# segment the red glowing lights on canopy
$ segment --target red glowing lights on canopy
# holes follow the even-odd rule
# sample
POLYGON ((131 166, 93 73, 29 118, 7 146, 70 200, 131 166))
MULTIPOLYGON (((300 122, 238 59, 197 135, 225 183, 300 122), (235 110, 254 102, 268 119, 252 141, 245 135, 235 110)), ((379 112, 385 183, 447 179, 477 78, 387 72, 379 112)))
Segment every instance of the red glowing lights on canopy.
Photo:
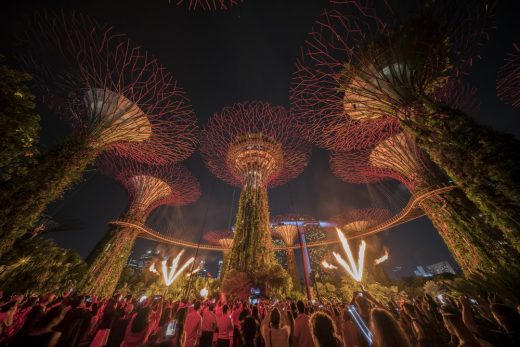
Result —
POLYGON ((499 97, 502 101, 515 107, 520 107, 520 45, 514 43, 514 51, 508 55, 503 66, 499 69, 497 84, 497 92, 499 97))
POLYGON ((204 240, 205 240, 215 245, 216 245, 230 249, 231 249, 233 242, 234 234, 232 231, 224 230, 220 230, 216 231, 210 231, 206 232, 203 236, 204 240))
POLYGON ((27 71, 33 76, 38 92, 49 107, 68 121, 78 135, 84 137, 88 147, 99 150, 110 149, 125 157, 130 157, 147 163, 161 163, 176 162, 187 158, 195 149, 198 136, 197 121, 183 90, 179 88, 171 74, 151 55, 124 35, 115 33, 110 27, 100 24, 90 17, 73 12, 40 11, 36 14, 20 40, 20 58, 27 71))
POLYGON ((155 165, 147 164, 119 157, 111 153, 106 153, 101 156, 97 162, 101 172, 117 180, 127 191, 130 197, 129 211, 134 211, 149 214, 152 210, 161 205, 173 205, 175 206, 189 204, 195 201, 200 197, 201 193, 200 185, 196 178, 183 166, 170 164, 164 165, 155 165))
POLYGON ((220 10, 226 10, 243 2, 243 0, 170 0, 170 3, 174 3, 176 5, 185 7, 189 10, 215 11, 220 10))
POLYGON ((459 79, 477 56, 482 41, 487 39, 488 20, 493 14, 492 1, 474 1, 471 5, 449 0, 437 0, 429 6, 419 0, 405 6, 396 1, 386 1, 373 8, 370 0, 336 0, 317 20, 309 33, 296 64, 291 86, 291 111, 300 125, 304 136, 317 145, 336 151, 352 150, 369 147, 390 135, 400 131, 397 122, 402 113, 406 113, 420 94, 435 99, 451 86, 452 81, 459 79))
POLYGON ((382 181, 392 179, 399 181, 408 187, 409 190, 413 192, 420 188, 424 188, 430 184, 432 179, 438 179, 442 176, 426 156, 410 137, 404 133, 399 133, 392 136, 370 148, 347 152, 332 152, 330 159, 330 165, 332 173, 345 182, 363 184, 382 181))
POLYGON ((380 208, 366 208, 362 209, 350 209, 345 211, 345 212, 331 218, 331 221, 337 224, 346 234, 350 236, 355 233, 364 231, 390 218, 391 216, 390 212, 386 209, 380 208))
POLYGON ((265 102, 254 101, 234 104, 226 107, 212 116, 204 128, 202 135, 200 150, 204 161, 211 172, 219 178, 232 185, 241 186, 253 181, 268 187, 278 186, 283 184, 299 175, 307 165, 310 154, 310 145, 304 140, 294 125, 294 120, 282 106, 278 106, 265 102))

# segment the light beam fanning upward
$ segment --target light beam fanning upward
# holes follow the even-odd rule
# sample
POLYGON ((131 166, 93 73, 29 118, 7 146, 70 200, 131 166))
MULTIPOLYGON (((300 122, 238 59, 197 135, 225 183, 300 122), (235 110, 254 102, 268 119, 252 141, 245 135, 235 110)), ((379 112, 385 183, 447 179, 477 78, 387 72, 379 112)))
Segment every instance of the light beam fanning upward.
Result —
POLYGON ((342 258, 340 254, 333 252, 333 254, 337 261, 346 271, 352 278, 358 282, 361 282, 363 274, 364 260, 366 245, 365 241, 362 239, 358 254, 358 260, 357 265, 352 254, 352 253, 346 238, 342 231, 338 228, 336 228, 338 235, 344 250, 347 255, 348 263, 342 258))
POLYGON ((167 287, 169 287, 182 272, 195 260, 194 257, 191 258, 177 271, 178 266, 180 258, 184 252, 183 249, 173 260, 169 270, 167 264, 167 260, 162 260, 162 273, 164 282, 167 287))

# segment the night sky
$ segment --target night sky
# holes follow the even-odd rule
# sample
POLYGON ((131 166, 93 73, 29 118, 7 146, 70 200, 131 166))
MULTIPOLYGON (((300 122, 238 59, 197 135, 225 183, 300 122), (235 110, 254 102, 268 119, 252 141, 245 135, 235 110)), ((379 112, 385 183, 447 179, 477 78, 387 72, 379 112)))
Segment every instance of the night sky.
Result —
MULTIPOLYGON (((229 104, 240 101, 261 100, 288 107, 289 84, 296 55, 313 23, 328 3, 323 0, 245 0, 243 4, 223 12, 190 12, 162 0, 122 1, 118 0, 38 1, 9 0, 3 2, 0 18, 2 51, 8 57, 12 51, 14 33, 23 29, 22 18, 39 7, 76 9, 114 27, 116 32, 125 33, 155 55, 171 71, 190 99, 201 125, 216 111, 229 104)), ((388 183, 370 186, 345 184, 333 176, 328 167, 328 152, 314 147, 310 165, 298 178, 283 186, 269 191, 270 214, 303 213, 323 220, 349 208, 386 207, 395 212, 407 203, 408 195, 402 184, 388 183)), ((108 229, 107 222, 116 219, 126 207, 127 199, 125 191, 114 181, 91 168, 84 174, 84 180, 69 190, 61 200, 52 204, 46 212, 58 220, 81 223, 81 229, 49 234, 60 246, 77 249, 84 258, 108 229)), ((151 214, 147 224, 156 230, 197 242, 204 231, 228 228, 233 225, 240 191, 218 180, 205 168, 199 153, 195 153, 184 163, 201 182, 202 196, 196 203, 181 207, 160 207, 151 214)), ((478 88, 479 111, 474 115, 477 120, 503 131, 520 135, 520 119, 517 111, 500 103, 495 94, 496 72, 520 34, 519 1, 504 1, 497 17, 497 28, 491 34, 491 40, 482 51, 482 58, 471 72, 467 82, 478 88)), ((410 274, 416 265, 425 265, 444 260, 454 262, 440 237, 427 219, 423 218, 377 235, 377 241, 390 249, 391 258, 384 266, 389 270, 396 266, 403 266, 403 274, 410 274)), ((70 132, 67 126, 41 105, 38 110, 42 116, 41 147, 45 149, 63 140, 70 132)), ((139 240, 134 251, 137 255, 155 245, 153 241, 139 240)), ((220 253, 203 252, 202 256, 210 260, 216 259, 220 253)))

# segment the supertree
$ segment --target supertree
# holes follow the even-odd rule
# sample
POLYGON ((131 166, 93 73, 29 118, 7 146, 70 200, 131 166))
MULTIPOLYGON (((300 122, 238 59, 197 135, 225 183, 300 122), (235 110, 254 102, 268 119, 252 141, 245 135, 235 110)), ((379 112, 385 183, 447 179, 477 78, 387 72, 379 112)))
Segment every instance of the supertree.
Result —
POLYGON ((280 238, 284 243, 285 248, 286 246, 287 258, 287 269, 295 287, 300 283, 298 271, 296 265, 296 260, 295 251, 291 247, 298 241, 299 235, 298 226, 289 224, 280 224, 272 227, 272 232, 273 236, 280 238))
POLYGON ((390 213, 387 209, 381 208, 367 208, 363 209, 349 209, 342 213, 331 218, 330 221, 335 222, 348 237, 352 237, 367 230, 372 227, 390 218, 390 213))
POLYGON ((189 10, 215 11, 220 10, 226 10, 243 2, 243 0, 170 0, 170 4, 172 2, 176 5, 185 7, 189 10))
POLYGON ((112 29, 86 16, 73 13, 40 12, 36 14, 25 33, 20 39, 20 58, 25 68, 33 77, 39 95, 50 109, 65 119, 73 129, 73 135, 48 153, 39 158, 29 175, 30 179, 8 185, 9 194, 3 194, 10 200, 0 218, 3 235, 0 250, 0 255, 11 245, 14 239, 32 226, 46 206, 61 195, 65 189, 80 177, 85 168, 94 161, 98 154, 109 149, 122 156, 149 163, 160 164, 179 161, 189 156, 195 148, 197 139, 197 122, 184 94, 170 74, 156 59, 123 35, 113 33, 112 29))
POLYGON ((233 247, 229 257, 228 269, 249 273, 255 280, 257 271, 268 271, 274 262, 271 240, 267 188, 278 186, 292 179, 302 172, 309 159, 310 147, 293 126, 294 120, 282 106, 276 106, 266 102, 248 102, 234 104, 213 115, 204 128, 201 144, 202 157, 210 171, 219 178, 230 184, 242 187, 236 219, 233 247))
MULTIPOLYGON (((149 214, 157 207, 163 205, 172 205, 177 206, 191 203, 198 199, 201 193, 198 181, 183 167, 170 164, 158 166, 126 159, 107 153, 98 160, 98 165, 102 173, 113 178, 120 183, 129 195, 128 207, 121 218, 140 224, 144 224, 149 214)), ((82 286, 83 291, 94 295, 106 297, 113 293, 139 233, 137 229, 114 226, 100 242, 90 256, 89 269, 83 281, 82 286)))
MULTIPOLYGON (((387 209, 381 208, 366 208, 362 209, 349 209, 340 214, 333 217, 330 220, 338 225, 347 237, 352 237, 364 233, 372 227, 390 218, 391 214, 387 209)), ((374 262, 379 256, 379 247, 375 247, 374 242, 368 242, 368 248, 365 257, 365 272, 369 281, 375 281, 384 284, 388 283, 389 281, 388 277, 381 267, 376 265, 374 262)))
POLYGON ((229 252, 233 245, 234 232, 227 230, 217 230, 213 231, 206 232, 202 237, 207 241, 213 244, 220 246, 227 249, 223 251, 223 262, 221 268, 221 277, 225 276, 225 269, 226 269, 229 252))
POLYGON ((502 134, 477 123, 464 112, 453 107, 446 96, 448 86, 458 83, 478 56, 478 51, 488 36, 487 32, 494 13, 494 0, 452 1, 448 0, 414 1, 406 6, 390 6, 390 0, 373 9, 370 0, 336 0, 314 25, 303 49, 294 74, 291 96, 291 109, 297 119, 305 128, 304 134, 316 143, 334 150, 343 151, 364 147, 375 139, 377 143, 386 132, 397 124, 414 138, 417 143, 455 182, 488 220, 502 231, 516 248, 520 250, 520 182, 515 178, 520 176, 520 143, 512 135, 502 134), (349 132, 350 127, 358 128, 358 132, 349 132))
MULTIPOLYGON (((476 206, 458 189, 454 189, 442 195, 434 195, 422 201, 420 206, 436 228, 466 275, 474 274, 488 278, 492 278, 496 285, 506 289, 511 284, 510 279, 503 278, 506 269, 516 277, 520 274, 516 266, 519 253, 504 239, 504 235, 496 228, 486 223, 476 206)), ((403 133, 391 136, 371 148, 347 152, 342 152, 333 153, 331 160, 331 168, 334 174, 343 180, 352 183, 369 183, 392 179, 402 182, 412 193, 427 190, 431 186, 447 182, 447 178, 427 157, 415 143, 410 136, 403 133)))
POLYGON ((503 66, 500 69, 498 73, 497 84, 497 93, 500 99, 504 102, 510 104, 514 107, 520 107, 520 48, 518 44, 514 44, 514 51, 508 55, 503 66))

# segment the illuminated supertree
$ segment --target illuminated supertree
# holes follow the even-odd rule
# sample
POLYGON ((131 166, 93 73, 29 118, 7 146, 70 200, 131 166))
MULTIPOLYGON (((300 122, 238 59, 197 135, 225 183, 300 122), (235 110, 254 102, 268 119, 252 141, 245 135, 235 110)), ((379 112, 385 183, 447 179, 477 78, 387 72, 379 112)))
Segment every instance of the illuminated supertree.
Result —
MULTIPOLYGON (((511 262, 518 263, 513 259, 518 259, 518 252, 505 241, 502 233, 496 228, 486 223, 476 206, 457 188, 441 195, 436 195, 428 198, 421 202, 421 207, 437 229, 457 261, 466 274, 480 274, 485 273, 489 276, 511 267, 511 262)), ((334 153, 331 158, 331 168, 335 175, 345 181, 353 183, 365 183, 376 182, 389 179, 395 179, 405 184, 412 193, 426 190, 433 185, 446 182, 447 178, 424 154, 408 135, 401 133, 392 136, 371 148, 343 153, 334 153)), ((496 279, 502 283, 504 279, 496 279)))
POLYGON ((286 248, 287 256, 287 269, 293 281, 293 286, 297 287, 300 283, 298 271, 296 265, 296 260, 295 251, 289 247, 293 246, 298 240, 299 236, 298 228, 296 225, 286 224, 287 225, 282 224, 280 225, 276 225, 272 227, 272 232, 273 236, 278 237, 283 241, 286 248))
POLYGON ((497 82, 497 92, 499 97, 502 101, 515 107, 520 107, 520 48, 518 44, 514 44, 514 51, 508 55, 503 66, 499 70, 497 82))
POLYGON ((62 116, 74 130, 73 135, 56 148, 40 158, 30 174, 31 181, 17 182, 11 188, 12 192, 5 194, 10 200, 8 209, 2 212, 0 222, 3 232, 0 256, 14 239, 35 223, 46 206, 62 194, 64 190, 80 177, 85 168, 94 161, 98 154, 106 150, 117 152, 121 156, 149 163, 160 164, 179 161, 189 156, 195 148, 197 139, 197 122, 184 94, 168 71, 152 56, 123 35, 113 33, 111 28, 99 24, 89 17, 73 13, 42 12, 37 14, 20 41, 20 57, 27 71, 31 74, 42 99, 51 110, 62 116))
POLYGON ((372 227, 390 218, 390 214, 388 210, 381 208, 366 208, 364 209, 350 209, 338 215, 331 218, 331 221, 336 223, 347 236, 348 237, 352 237, 367 230, 372 227))
POLYGON ((226 269, 229 252, 233 245, 234 232, 226 230, 221 231, 210 231, 205 233, 203 237, 205 240, 211 243, 222 247, 228 249, 228 250, 223 251, 223 262, 221 268, 221 277, 223 277, 225 273, 225 269, 226 269))
POLYGON ((210 171, 221 179, 233 185, 242 186, 234 233, 233 247, 229 257, 228 269, 249 273, 254 279, 256 271, 267 271, 274 263, 270 230, 267 188, 280 185, 292 179, 302 172, 309 159, 310 147, 292 125, 294 121, 284 108, 264 102, 235 103, 215 114, 208 122, 204 129, 201 144, 202 157, 210 171))
POLYGON ((170 0, 170 3, 174 3, 176 5, 185 7, 189 10, 215 11, 218 10, 226 10, 230 8, 243 2, 243 0, 170 0))
POLYGON ((513 136, 498 133, 488 127, 481 125, 449 103, 451 85, 458 82, 477 57, 479 49, 488 36, 487 31, 494 13, 494 0, 452 1, 448 0, 414 1, 406 6, 399 6, 397 1, 386 1, 375 9, 369 0, 336 0, 315 24, 310 33, 297 64, 293 80, 291 96, 291 109, 297 119, 303 126, 305 135, 319 145, 338 151, 343 151, 365 147, 371 143, 377 143, 397 125, 413 137, 416 142, 455 182, 491 223, 500 228, 513 245, 520 250, 520 228, 518 222, 520 214, 520 152, 516 150, 520 144, 513 136))
MULTIPOLYGON (((165 165, 160 166, 145 164, 108 154, 104 154, 98 162, 102 172, 118 181, 129 194, 129 202, 128 207, 122 218, 138 224, 144 224, 149 214, 157 207, 163 205, 173 205, 177 206, 191 203, 198 199, 201 193, 199 183, 183 166, 165 165)), ((84 292, 103 297, 111 295, 116 287, 120 276, 129 257, 139 233, 136 229, 114 226, 100 242, 92 253, 88 272, 84 279, 82 287, 84 292)))

